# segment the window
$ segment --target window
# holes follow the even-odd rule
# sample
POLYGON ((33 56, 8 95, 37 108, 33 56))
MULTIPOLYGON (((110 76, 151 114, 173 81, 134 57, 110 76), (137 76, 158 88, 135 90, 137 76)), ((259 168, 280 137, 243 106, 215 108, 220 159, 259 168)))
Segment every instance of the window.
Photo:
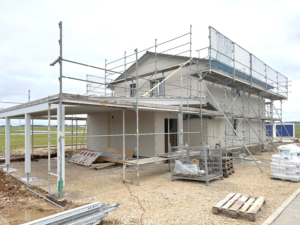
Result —
POLYGON ((135 97, 136 95, 136 84, 131 84, 130 87, 130 97, 135 97))
POLYGON ((234 132, 233 130, 234 134, 235 136, 236 134, 234 131, 238 132, 237 131, 237 119, 234 119, 233 122, 233 126, 234 132))
POLYGON ((159 78, 161 79, 151 80, 150 83, 150 89, 151 89, 157 85, 157 84, 162 83, 157 87, 151 91, 150 96, 164 96, 165 94, 165 82, 161 83, 162 82, 163 78, 159 78))
POLYGON ((240 98, 240 90, 234 89, 232 89, 232 94, 235 98, 235 96, 239 96, 240 98))

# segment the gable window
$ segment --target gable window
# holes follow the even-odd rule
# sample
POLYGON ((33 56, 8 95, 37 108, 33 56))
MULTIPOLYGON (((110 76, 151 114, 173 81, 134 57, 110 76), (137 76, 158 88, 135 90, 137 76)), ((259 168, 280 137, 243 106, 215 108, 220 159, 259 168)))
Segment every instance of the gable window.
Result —
POLYGON ((135 97, 136 95, 136 84, 130 84, 130 97, 135 97))
POLYGON ((150 89, 151 89, 157 85, 157 84, 162 83, 159 86, 152 90, 150 94, 151 98, 153 96, 165 96, 165 82, 161 83, 162 82, 163 78, 159 78, 161 79, 151 80, 150 83, 150 89))

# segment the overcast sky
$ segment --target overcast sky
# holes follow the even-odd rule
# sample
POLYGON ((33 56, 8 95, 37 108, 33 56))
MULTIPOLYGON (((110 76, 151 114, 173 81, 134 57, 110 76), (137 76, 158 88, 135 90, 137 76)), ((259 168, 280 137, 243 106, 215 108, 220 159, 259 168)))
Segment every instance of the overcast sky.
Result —
MULTIPOLYGON (((58 93, 59 89, 58 81, 59 71, 58 64, 54 68, 48 65, 58 57, 59 51, 58 41, 59 37, 58 21, 63 21, 63 58, 103 67, 105 59, 109 61, 122 57, 125 50, 129 54, 134 52, 135 48, 142 49, 153 45, 156 37, 161 42, 188 32, 192 24, 193 38, 193 53, 196 57, 195 49, 208 46, 208 27, 212 26, 231 39, 258 57, 273 68, 286 76, 292 81, 288 101, 283 103, 283 120, 300 120, 300 49, 300 1, 228 1, 128 1, 39 1, 11 1, 0 0, 0 101, 26 102, 28 90, 31 90, 31 100, 58 93)), ((102 75, 100 71, 64 63, 64 75, 84 78, 87 73, 102 75)), ((85 92, 85 83, 68 81, 64 86, 64 92, 81 94, 85 92)), ((12 106, 8 104, 0 104, 0 109, 12 106)))

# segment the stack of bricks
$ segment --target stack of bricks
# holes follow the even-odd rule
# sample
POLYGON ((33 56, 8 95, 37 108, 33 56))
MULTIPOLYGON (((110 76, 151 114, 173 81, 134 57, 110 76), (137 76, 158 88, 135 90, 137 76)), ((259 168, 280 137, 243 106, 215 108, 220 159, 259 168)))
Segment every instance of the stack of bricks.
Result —
POLYGON ((233 158, 231 157, 222 157, 222 165, 223 173, 223 177, 228 178, 229 176, 230 175, 234 173, 233 162, 233 158))

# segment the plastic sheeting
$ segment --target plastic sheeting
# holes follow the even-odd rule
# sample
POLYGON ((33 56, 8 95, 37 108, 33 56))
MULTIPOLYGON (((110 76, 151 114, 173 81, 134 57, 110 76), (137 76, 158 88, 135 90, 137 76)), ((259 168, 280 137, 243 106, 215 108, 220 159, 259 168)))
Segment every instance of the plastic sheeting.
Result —
POLYGON ((177 174, 194 175, 203 174, 206 172, 203 170, 199 170, 199 166, 198 168, 196 164, 182 164, 182 162, 178 160, 176 160, 175 163, 174 173, 177 174))

